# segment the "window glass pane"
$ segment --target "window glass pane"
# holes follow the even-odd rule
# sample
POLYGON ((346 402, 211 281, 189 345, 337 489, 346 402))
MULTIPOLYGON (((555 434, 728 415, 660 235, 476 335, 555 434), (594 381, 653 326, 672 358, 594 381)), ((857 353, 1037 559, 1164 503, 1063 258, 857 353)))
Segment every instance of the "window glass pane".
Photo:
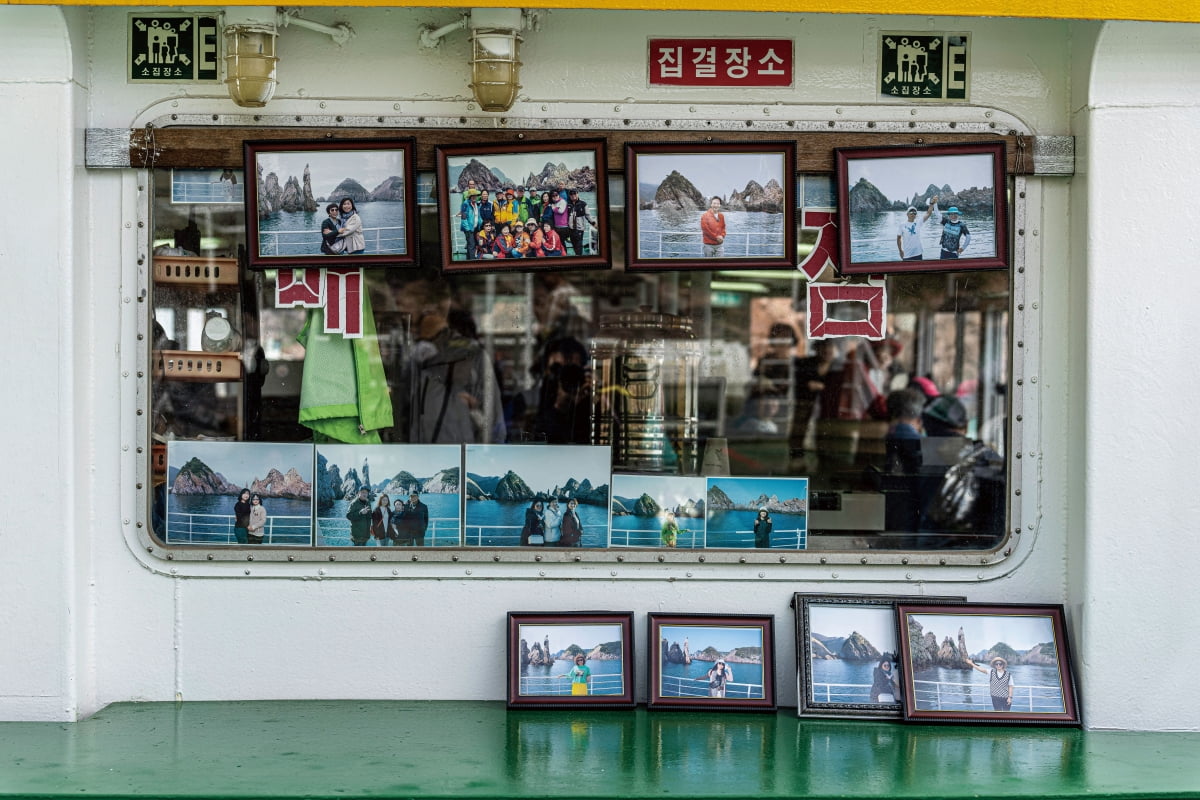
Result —
MULTIPOLYGON (((740 270, 625 273, 623 209, 609 210, 614 269, 443 276, 434 268, 366 270, 366 285, 394 424, 380 432, 383 443, 471 443, 610 444, 616 473, 697 476, 708 448, 722 448, 733 476, 807 477, 806 539, 793 537, 785 546, 821 550, 993 548, 1002 540, 1006 509, 1010 273, 1001 271, 888 276, 887 340, 878 343, 856 338, 809 341, 806 332, 807 284, 799 271, 740 270), (631 397, 651 384, 663 390, 662 414, 651 430, 628 414, 631 397), (653 372, 639 384, 618 356, 632 352, 653 372)), ((307 352, 298 340, 309 312, 274 308, 276 273, 237 270, 245 249, 244 207, 223 171, 156 170, 153 215, 155 270, 153 293, 152 439, 159 446, 170 440, 310 442, 314 433, 299 422, 307 352), (218 282, 159 270, 165 256, 186 264, 186 270, 220 267, 227 277, 218 282)), ((436 205, 421 202, 420 261, 429 266, 440 259, 436 205)), ((833 206, 831 182, 826 176, 800 176, 797 195, 805 207, 833 206)), ((159 468, 155 521, 161 539, 169 471, 159 468)), ((647 537, 625 535, 629 546, 658 546, 657 516, 647 537)), ((853 319, 865 311, 849 302, 829 307, 834 318, 853 319)), ((814 246, 816 231, 799 230, 801 256, 814 246)), ((420 174, 418 191, 429 200, 433 175, 420 174)), ((620 176, 610 180, 610 197, 624 201, 620 176)), ((682 536, 676 546, 706 546, 703 538, 682 536)), ((619 546, 608 540, 587 546, 619 546)))

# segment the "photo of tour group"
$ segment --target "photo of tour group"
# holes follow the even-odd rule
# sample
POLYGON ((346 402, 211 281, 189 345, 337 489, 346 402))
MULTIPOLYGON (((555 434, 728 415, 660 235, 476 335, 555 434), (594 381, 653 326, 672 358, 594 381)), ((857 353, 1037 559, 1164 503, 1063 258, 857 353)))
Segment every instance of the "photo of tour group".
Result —
POLYGON ((461 447, 457 445, 384 444, 372 445, 317 444, 316 449, 316 474, 315 497, 318 546, 456 546, 460 545, 461 511, 461 447))
POLYGON ((411 140, 380 140, 355 142, 280 142, 246 143, 245 170, 250 185, 247 191, 247 226, 251 267, 268 268, 284 265, 359 266, 413 264, 416 210, 411 140))
POLYGON ((904 687, 907 718, 919 719, 1007 721, 1028 720, 1050 723, 1078 723, 1061 606, 978 606, 943 609, 900 603, 897 611, 903 633, 901 656, 908 685, 904 687))
POLYGON ((672 615, 651 613, 649 617, 651 650, 649 704, 666 707, 710 705, 716 707, 731 705, 749 708, 774 708, 773 617, 724 615, 672 615))
POLYGON ((532 269, 551 266, 570 267, 608 265, 607 187, 602 142, 577 142, 573 143, 527 143, 499 150, 477 147, 438 147, 438 161, 442 230, 443 266, 446 270, 515 268, 532 269))
POLYGON ((518 445, 465 445, 466 478, 464 482, 465 508, 465 544, 475 546, 607 547, 609 537, 609 516, 611 448, 606 446, 568 445, 553 446, 518 445))
POLYGON ((171 440, 167 444, 165 539, 168 544, 239 545, 310 545, 312 534, 312 445, 290 444, 171 440))
POLYGON ((974 268, 996 268, 1005 266, 1004 144, 837 150, 839 218, 846 221, 839 231, 844 261, 843 273, 887 271, 944 270, 974 268))
POLYGON ((794 261, 794 148, 788 144, 755 145, 631 145, 626 149, 628 266, 661 269, 697 268, 710 269, 723 260, 735 267, 790 266, 794 261))

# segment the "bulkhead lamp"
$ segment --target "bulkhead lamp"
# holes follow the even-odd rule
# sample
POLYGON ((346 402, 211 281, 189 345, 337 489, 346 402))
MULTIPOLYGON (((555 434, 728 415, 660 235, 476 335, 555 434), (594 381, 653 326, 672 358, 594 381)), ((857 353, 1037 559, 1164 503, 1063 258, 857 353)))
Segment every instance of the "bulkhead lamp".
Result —
POLYGON ((238 106, 256 108, 263 107, 272 98, 277 84, 276 29, 274 24, 251 23, 247 24, 226 25, 224 29, 225 43, 226 80, 231 98, 238 106))
POLYGON ((522 39, 514 28, 480 28, 471 29, 472 57, 472 78, 471 89, 482 110, 492 112, 506 111, 512 107, 520 88, 519 79, 519 45, 522 39))

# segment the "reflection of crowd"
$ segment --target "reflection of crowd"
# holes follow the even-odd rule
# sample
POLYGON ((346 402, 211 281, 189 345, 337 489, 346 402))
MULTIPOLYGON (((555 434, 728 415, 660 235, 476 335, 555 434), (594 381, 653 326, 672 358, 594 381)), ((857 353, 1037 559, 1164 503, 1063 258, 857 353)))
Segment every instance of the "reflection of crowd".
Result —
POLYGON ((527 194, 524 186, 507 186, 498 188, 494 201, 489 190, 477 186, 475 179, 468 179, 459 212, 459 227, 464 239, 465 258, 469 260, 546 258, 583 255, 588 232, 597 226, 576 188, 560 188, 544 192, 539 195, 527 194))

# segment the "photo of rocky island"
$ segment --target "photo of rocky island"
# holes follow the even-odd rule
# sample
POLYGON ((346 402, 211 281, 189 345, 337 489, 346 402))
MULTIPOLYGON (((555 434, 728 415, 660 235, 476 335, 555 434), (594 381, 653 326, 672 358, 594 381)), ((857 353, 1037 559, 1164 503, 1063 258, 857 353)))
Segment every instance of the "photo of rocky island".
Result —
POLYGON ((631 147, 628 208, 629 240, 636 243, 630 255, 631 265, 664 266, 663 261, 697 262, 710 266, 713 260, 769 262, 789 259, 794 207, 794 188, 790 170, 790 149, 710 147, 706 149, 647 145, 631 147))
POLYGON ((660 694, 664 697, 709 697, 759 699, 764 697, 763 669, 764 665, 763 628, 759 626, 664 625, 659 628, 659 652, 655 654, 659 661, 660 694), (714 682, 720 686, 720 694, 711 693, 714 682))
POLYGON ((707 478, 706 501, 706 546, 710 548, 742 548, 805 549, 807 542, 808 478, 738 477, 707 478), (764 518, 769 525, 759 524, 760 518, 764 518))
POLYGON ((907 657, 912 677, 912 693, 915 711, 949 712, 953 715, 1004 713, 1057 716, 1067 714, 1067 699, 1060 645, 1061 633, 1052 614, 901 613, 907 635, 907 657))
POLYGON ((515 656, 518 662, 519 692, 522 696, 546 696, 571 695, 575 679, 585 680, 588 695, 620 695, 624 693, 626 677, 623 659, 623 629, 619 623, 573 624, 521 623, 518 627, 519 648, 515 656))
POLYGON ((312 544, 313 450, 312 444, 290 444, 172 440, 167 445, 166 507, 163 522, 166 529, 158 531, 169 544, 219 544, 308 545, 312 544), (255 512, 254 517, 262 517, 260 527, 250 522, 252 506, 260 506, 265 512, 255 512), (248 539, 247 530, 262 540, 258 543, 248 539))
POLYGON ((351 519, 347 517, 361 490, 366 489, 365 501, 372 511, 386 508, 389 513, 380 515, 384 537, 377 536, 375 530, 366 540, 366 546, 393 546, 418 543, 413 539, 420 538, 420 546, 458 546, 461 542, 461 447, 456 445, 389 444, 375 445, 319 444, 316 448, 315 498, 318 546, 353 546, 351 519), (424 536, 414 536, 418 521, 424 536))
POLYGON ((705 539, 706 482, 704 478, 637 474, 612 474, 613 497, 611 507, 612 515, 610 547, 664 546, 663 530, 670 515, 676 527, 674 547, 688 549, 703 548, 705 539))
POLYGON ((521 546, 608 547, 609 517, 611 448, 606 446, 560 445, 551 447, 536 445, 465 445, 466 476, 463 489, 465 501, 465 544, 473 546, 521 546), (563 525, 568 512, 574 514, 581 529, 577 542, 571 538, 571 523, 563 525), (530 538, 530 521, 538 519, 540 541, 530 538))
POLYGON ((896 709, 895 716, 899 715, 899 677, 895 611, 890 603, 832 603, 811 602, 802 609, 807 615, 808 643, 808 664, 801 669, 802 681, 801 690, 806 693, 806 707, 813 705, 870 705, 896 709))
POLYGON ((878 148, 865 151, 864 157, 855 157, 859 151, 838 151, 839 209, 847 223, 839 231, 847 266, 895 263, 889 270, 940 270, 1004 266, 1004 188, 1002 174, 997 176, 1004 149, 985 145, 962 145, 957 152, 951 147, 939 148, 940 155, 911 149, 897 155, 897 148, 878 148))
POLYGON ((253 186, 247 191, 248 231, 257 245, 252 251, 252 266, 311 263, 313 259, 337 259, 337 266, 404 264, 413 261, 413 243, 409 238, 414 226, 414 177, 410 171, 411 145, 402 140, 339 144, 338 150, 325 141, 310 149, 293 143, 249 144, 247 170, 253 186))

